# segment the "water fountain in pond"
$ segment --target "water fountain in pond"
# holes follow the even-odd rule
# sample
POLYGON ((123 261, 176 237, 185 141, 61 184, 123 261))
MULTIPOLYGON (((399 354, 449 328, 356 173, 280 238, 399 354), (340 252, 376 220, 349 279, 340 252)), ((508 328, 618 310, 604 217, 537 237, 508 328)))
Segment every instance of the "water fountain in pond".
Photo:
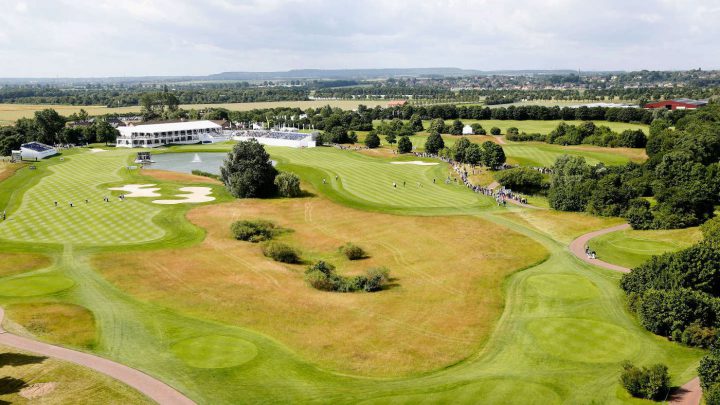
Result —
POLYGON ((200 157, 196 152, 192 160, 192 163, 202 163, 202 161, 200 157))

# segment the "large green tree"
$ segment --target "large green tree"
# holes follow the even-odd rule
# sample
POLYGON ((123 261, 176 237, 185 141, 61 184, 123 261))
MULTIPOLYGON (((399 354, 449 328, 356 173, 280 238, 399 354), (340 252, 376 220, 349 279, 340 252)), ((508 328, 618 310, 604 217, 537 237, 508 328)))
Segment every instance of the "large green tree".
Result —
POLYGON ((439 132, 432 132, 427 138, 425 143, 424 148, 427 153, 436 154, 445 147, 444 140, 439 132))
POLYGON ((398 152, 401 153, 410 153, 412 150, 412 143, 408 137, 406 136, 402 136, 399 138, 398 145, 398 152))
POLYGON ((273 167, 268 154, 262 145, 252 138, 251 140, 238 142, 227 156, 221 169, 221 179, 230 193, 237 198, 269 197, 275 192, 274 180, 278 171, 273 167))

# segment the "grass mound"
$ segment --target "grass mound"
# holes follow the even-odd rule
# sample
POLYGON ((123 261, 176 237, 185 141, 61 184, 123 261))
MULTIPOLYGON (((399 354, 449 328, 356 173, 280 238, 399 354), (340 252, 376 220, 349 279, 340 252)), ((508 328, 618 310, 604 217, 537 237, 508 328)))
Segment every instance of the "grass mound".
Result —
POLYGON ((73 286, 75 282, 71 279, 63 276, 55 275, 47 275, 45 276, 36 276, 17 278, 0 282, 0 296, 13 297, 20 297, 37 296, 50 294, 65 290, 73 286))
POLYGON ((172 346, 172 352, 179 358, 192 367, 209 369, 216 368, 226 368, 239 366, 253 359, 257 354, 257 349, 255 345, 242 339, 228 336, 216 335, 208 335, 184 340, 177 343, 172 346))

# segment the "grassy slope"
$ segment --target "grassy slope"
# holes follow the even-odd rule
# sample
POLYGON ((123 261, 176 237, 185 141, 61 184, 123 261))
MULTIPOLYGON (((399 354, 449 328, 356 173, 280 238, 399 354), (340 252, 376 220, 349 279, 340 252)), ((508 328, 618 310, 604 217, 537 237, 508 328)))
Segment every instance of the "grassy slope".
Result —
MULTIPOLYGON (((578 260, 567 251, 567 240, 582 229, 567 225, 569 217, 510 218, 462 188, 436 189, 426 199, 408 192, 407 206, 391 187, 377 187, 372 195, 352 187, 353 183, 380 175, 382 186, 391 178, 426 179, 442 167, 395 166, 384 161, 359 163, 351 152, 309 155, 273 151, 284 161, 284 167, 297 170, 321 192, 337 202, 366 210, 423 212, 430 206, 435 214, 469 214, 521 233, 541 244, 551 254, 546 262, 510 276, 504 281, 505 309, 483 349, 452 366, 410 378, 383 380, 336 375, 316 367, 272 338, 249 329, 224 324, 140 300, 108 282, 92 268, 91 256, 102 251, 118 251, 108 247, 46 246, 28 243, 5 243, 14 250, 43 251, 56 257, 54 267, 29 274, 69 277, 76 284, 43 297, 84 306, 93 311, 100 338, 93 351, 141 369, 160 378, 205 403, 318 401, 343 403, 379 400, 383 402, 418 402, 418 394, 435 401, 475 402, 482 397, 487 403, 528 402, 544 403, 627 402, 628 398, 618 387, 619 361, 626 358, 641 364, 664 362, 669 365, 675 385, 691 379, 701 352, 672 344, 645 331, 624 309, 624 297, 617 287, 618 275, 593 268, 578 260), (193 367, 178 342, 190 341, 208 353, 217 353, 220 340, 212 337, 218 335, 233 338, 247 348, 254 345, 258 355, 237 367, 213 369, 193 367), (336 185, 319 188, 322 177, 330 178, 336 172, 349 188, 336 185)), ((152 220, 165 231, 165 240, 131 247, 144 250, 188 246, 199 240, 204 233, 182 219, 188 207, 164 207, 152 220)), ((14 206, 24 190, 38 182, 13 183, 23 170, 0 185, 0 201, 9 201, 14 206)), ((38 302, 38 297, 4 297, 0 297, 1 304, 38 302)), ((125 182, 142 182, 135 173, 124 173, 125 182)), ((195 292, 212 297, 215 288, 195 292)), ((19 277, 0 278, 1 286, 19 277)), ((517 252, 518 246, 506 246, 507 252, 517 252)), ((511 206, 507 211, 521 213, 520 209, 511 206)), ((161 183, 165 187, 178 187, 171 183, 161 183)), ((485 252, 481 244, 477 244, 478 252, 485 252)), ((297 318, 290 328, 303 320, 297 318)), ((203 265, 194 270, 202 273, 203 265)))
POLYGON ((676 230, 654 230, 646 231, 629 229, 600 236, 591 240, 588 245, 598 253, 598 257, 605 261, 631 268, 635 267, 648 260, 651 256, 679 250, 689 247, 703 238, 699 228, 688 228, 676 230))

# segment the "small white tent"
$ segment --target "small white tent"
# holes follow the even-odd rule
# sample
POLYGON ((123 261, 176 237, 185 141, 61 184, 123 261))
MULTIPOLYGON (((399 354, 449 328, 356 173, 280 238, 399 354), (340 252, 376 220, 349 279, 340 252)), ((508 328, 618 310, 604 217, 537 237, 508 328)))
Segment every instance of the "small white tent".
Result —
POLYGON ((463 128, 462 133, 464 135, 471 135, 473 134, 473 130, 471 126, 466 124, 463 128))

